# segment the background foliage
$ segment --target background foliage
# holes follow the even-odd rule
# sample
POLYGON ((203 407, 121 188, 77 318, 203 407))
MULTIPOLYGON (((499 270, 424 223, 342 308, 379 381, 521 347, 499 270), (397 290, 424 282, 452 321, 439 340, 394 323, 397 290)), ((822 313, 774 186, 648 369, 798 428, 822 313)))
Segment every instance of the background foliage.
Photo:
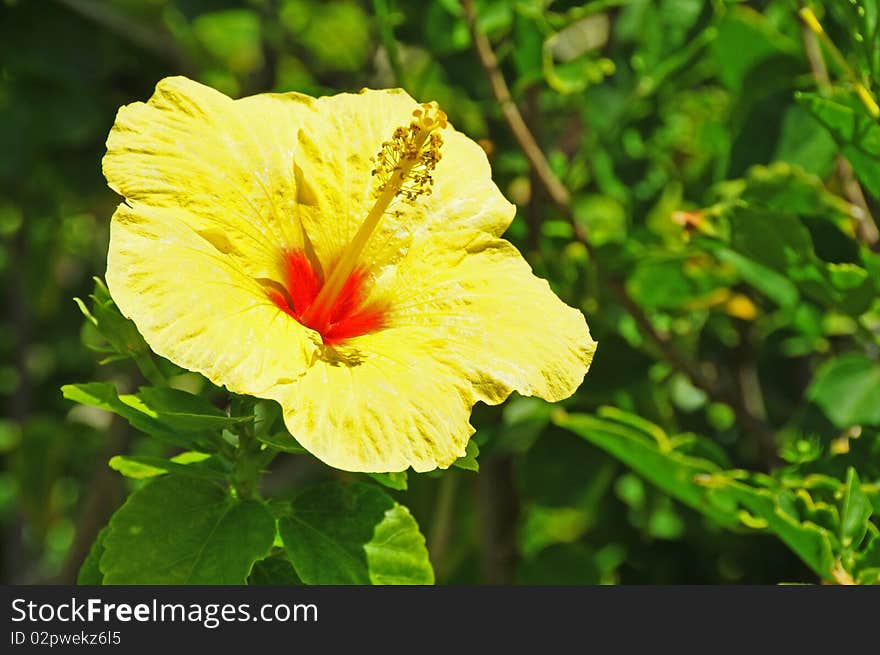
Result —
POLYGON ((880 71, 880 7, 877 0, 811 2, 807 14, 796 0, 596 0, 584 3, 544 0, 476 1, 476 32, 487 37, 513 96, 565 193, 549 191, 513 134, 476 50, 465 12, 456 0, 414 2, 333 0, 57 0, 5 0, 0 7, 0 264, 2 272, 0 471, 0 579, 6 582, 121 582, 384 583, 744 583, 880 581, 880 258, 873 215, 880 215, 880 113, 874 100, 880 71), (255 476, 237 467, 236 449, 277 443, 277 410, 227 394, 153 356, 92 277, 104 273, 109 218, 118 200, 100 176, 103 144, 119 105, 148 98, 158 78, 186 73, 235 97, 268 90, 324 94, 367 87, 403 86, 419 100, 437 99, 457 127, 485 145, 499 186, 519 209, 508 236, 569 304, 582 308, 600 345, 592 370, 576 396, 557 406, 518 396, 497 408, 474 408, 474 446, 456 468, 425 475, 365 476, 335 472, 301 451, 267 455, 256 498, 229 494, 225 479, 240 486, 255 476), (168 377, 173 388, 143 386, 168 377))

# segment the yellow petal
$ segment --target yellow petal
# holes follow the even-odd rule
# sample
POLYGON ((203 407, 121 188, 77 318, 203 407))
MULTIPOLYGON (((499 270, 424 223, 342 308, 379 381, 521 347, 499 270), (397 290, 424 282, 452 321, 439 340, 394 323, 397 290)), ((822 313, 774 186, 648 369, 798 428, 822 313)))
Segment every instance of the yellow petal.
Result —
POLYGON ((283 406, 288 430, 311 452, 334 467, 355 471, 400 471, 411 465, 417 472, 450 465, 463 454, 472 429, 467 420, 472 406, 479 400, 492 404, 502 402, 514 390, 553 401, 570 396, 582 381, 596 349, 582 314, 556 298, 546 281, 537 278, 515 248, 509 242, 479 232, 450 234, 439 245, 436 238, 416 240, 393 274, 373 291, 389 305, 386 329, 352 339, 340 350, 342 361, 319 358, 308 373, 274 396, 283 406))
POLYGON ((294 94, 257 96, 235 101, 201 84, 179 77, 162 80, 148 103, 135 103, 121 108, 109 137, 103 170, 111 186, 127 198, 112 218, 107 274, 109 290, 123 314, 134 320, 149 345, 161 355, 239 393, 260 394, 273 385, 283 384, 305 372, 317 336, 280 311, 267 297, 267 281, 283 281, 282 251, 303 248, 303 233, 296 214, 296 192, 292 166, 302 117, 311 111, 311 98, 294 94))
POLYGON ((133 319, 154 351, 237 392, 278 400, 291 433, 317 457, 338 468, 360 471, 426 470, 448 466, 463 453, 472 429, 467 419, 474 402, 499 403, 514 390, 556 401, 571 394, 581 382, 596 349, 581 313, 563 304, 509 243, 498 238, 515 213, 492 182, 486 156, 477 145, 450 127, 443 130, 442 158, 434 171, 433 193, 415 203, 392 206, 362 253, 361 264, 370 274, 369 299, 388 309, 382 329, 332 347, 321 344, 320 337, 280 310, 266 296, 266 284, 282 281, 281 252, 304 249, 326 265, 344 249, 368 212, 374 197, 371 159, 397 127, 408 125, 416 102, 400 91, 370 91, 316 100, 296 95, 263 95, 236 101, 181 77, 161 81, 151 101, 122 108, 110 136, 104 166, 109 183, 127 199, 113 217, 107 279, 112 294, 123 313, 133 319))
POLYGON ((444 239, 422 239, 414 243, 399 267, 396 276, 388 278, 388 288, 381 290, 390 308, 387 320, 391 326, 423 335, 426 353, 443 361, 468 377, 474 386, 476 398, 491 404, 501 403, 512 391, 556 402, 571 395, 582 382, 591 362, 596 347, 582 313, 562 302, 551 289, 546 280, 536 277, 517 249, 507 241, 481 233, 449 233, 444 239))
POLYGON ((296 94, 274 95, 266 94, 234 101, 215 90, 179 76, 160 81, 148 103, 134 103, 121 108, 109 136, 102 168, 111 187, 130 201, 161 208, 184 209, 191 229, 256 276, 278 279, 279 251, 284 248, 302 248, 303 238, 296 211, 296 192, 292 166, 297 144, 297 132, 306 115, 311 113, 312 98, 296 94))
POLYGON ((287 429, 309 451, 324 462, 343 470, 374 472, 402 471, 411 466, 415 471, 425 471, 447 466, 464 454, 467 441, 473 430, 468 421, 472 403, 470 385, 455 370, 400 341, 401 335, 388 331, 352 341, 369 341, 368 345, 347 349, 341 360, 332 356, 316 358, 306 374, 286 387, 278 387, 267 395, 282 404, 287 429))
POLYGON ((260 395, 303 374, 313 356, 315 335, 285 314, 270 301, 260 283, 241 271, 233 259, 218 252, 213 245, 193 232, 189 224, 196 219, 183 210, 121 204, 114 215, 111 224, 111 245, 108 257, 107 281, 111 294, 122 313, 133 320, 151 348, 160 355, 187 369, 200 372, 218 385, 224 385, 233 392, 260 395))
MULTIPOLYGON (((405 127, 413 120, 412 111, 420 106, 404 90, 365 90, 358 94, 342 94, 316 99, 315 112, 305 123, 300 133, 300 156, 296 163, 297 181, 300 186, 301 216, 322 264, 333 262, 358 230, 375 200, 374 158, 398 127, 405 127)), ((450 125, 439 132, 443 140, 442 156, 434 172, 433 193, 412 204, 397 202, 383 218, 363 254, 363 258, 374 265, 391 263, 401 256, 410 240, 421 233, 476 229, 499 235, 508 227, 516 211, 494 185, 485 151, 450 125)))

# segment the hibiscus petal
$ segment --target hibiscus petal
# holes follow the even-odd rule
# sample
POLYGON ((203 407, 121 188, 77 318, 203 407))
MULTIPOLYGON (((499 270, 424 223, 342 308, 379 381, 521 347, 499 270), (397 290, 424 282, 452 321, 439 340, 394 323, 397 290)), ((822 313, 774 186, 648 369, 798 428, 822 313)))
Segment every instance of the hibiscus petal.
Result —
POLYGON ((110 186, 128 199, 112 217, 107 279, 111 293, 123 314, 132 319, 155 352, 236 392, 256 394, 300 376, 308 365, 317 335, 291 320, 271 300, 268 292, 284 283, 284 251, 304 248, 303 231, 297 219, 293 163, 299 126, 311 109, 312 98, 295 94, 257 96, 235 101, 212 89, 182 77, 162 79, 148 103, 135 103, 121 108, 107 142, 104 170, 110 186))
POLYGON ((400 471, 411 465, 418 472, 448 466, 463 454, 472 429, 467 419, 476 401, 499 404, 514 391, 554 401, 569 397, 583 381, 596 347, 581 312, 564 304, 543 280, 536 277, 516 249, 507 242, 480 232, 449 234, 445 242, 423 239, 415 242, 379 294, 388 305, 385 330, 349 340, 344 361, 318 361, 308 373, 275 398, 284 406, 287 428, 311 452, 334 467, 356 471, 400 471))
MULTIPOLYGON (((300 134, 300 157, 297 161, 297 181, 300 187, 302 221, 314 244, 319 258, 325 266, 335 260, 352 239, 375 201, 374 190, 378 180, 371 174, 376 165, 374 158, 398 127, 406 127, 413 119, 412 111, 421 106, 401 89, 365 90, 358 94, 342 94, 316 99, 315 112, 304 124, 300 134)), ((491 173, 485 152, 472 140, 449 126, 438 132, 443 140, 440 160, 433 174, 433 192, 411 204, 398 200, 393 203, 364 250, 363 259, 376 268, 392 263, 404 254, 408 242, 420 233, 476 229, 499 235, 508 227, 516 210, 503 196, 491 180, 491 173)))
POLYGON ((472 381, 476 399, 492 404, 501 403, 512 391, 556 402, 571 395, 583 381, 596 348, 582 313, 562 302, 551 289, 547 281, 537 277, 515 247, 505 240, 481 233, 449 233, 444 239, 422 239, 415 243, 381 292, 387 306, 386 323, 399 334, 398 339, 422 343, 426 355, 439 359, 472 381))
POLYGON ((121 108, 108 138, 103 168, 110 186, 128 200, 155 207, 188 210, 184 216, 194 231, 255 276, 280 280, 281 252, 285 249, 303 249, 303 234, 298 220, 293 162, 297 144, 297 132, 306 115, 311 113, 312 98, 297 94, 274 95, 265 94, 234 101, 217 91, 182 77, 172 77, 160 81, 148 103, 133 103, 121 108))
POLYGON ((146 341, 155 352, 188 369, 200 372, 218 385, 224 385, 233 392, 260 395, 303 374, 312 358, 316 334, 292 320, 269 299, 258 281, 242 272, 232 259, 219 253, 191 228, 194 218, 184 210, 152 207, 136 203, 131 207, 121 204, 111 221, 111 245, 108 257, 107 282, 112 296, 124 315, 134 320, 146 341))
POLYGON ((465 452, 466 441, 474 431, 468 420, 473 403, 468 382, 450 368, 401 342, 378 337, 380 333, 351 341, 369 340, 368 347, 333 353, 327 351, 316 359, 306 374, 285 388, 279 387, 267 395, 282 404, 287 429, 309 451, 324 462, 343 470, 374 472, 401 471, 411 467, 418 472, 448 466, 465 452))

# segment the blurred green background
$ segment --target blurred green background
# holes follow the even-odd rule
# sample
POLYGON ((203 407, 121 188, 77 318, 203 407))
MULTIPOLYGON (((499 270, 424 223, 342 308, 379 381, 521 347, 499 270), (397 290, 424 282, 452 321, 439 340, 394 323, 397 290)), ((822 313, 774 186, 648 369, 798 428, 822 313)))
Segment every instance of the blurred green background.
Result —
MULTIPOLYGON (((457 0, 394 1, 314 0, 1 0, 0 5, 0 270, 3 276, 0 358, 0 581, 9 583, 72 582, 90 544, 133 484, 106 465, 115 453, 155 453, 157 446, 111 415, 64 401, 58 388, 65 383, 102 378, 130 390, 141 382, 132 366, 120 362, 101 366, 81 341, 94 339, 72 299, 87 296, 104 270, 110 217, 118 200, 100 174, 105 139, 119 105, 148 98, 159 78, 185 74, 235 97, 272 90, 320 95, 361 88, 402 86, 420 101, 437 100, 455 125, 487 149, 497 185, 519 209, 508 236, 567 303, 582 308, 600 345, 592 371, 566 410, 591 414, 606 404, 662 427, 666 435, 699 434, 702 455, 724 467, 768 473, 794 488, 815 472, 843 482, 847 466, 854 466, 875 507, 880 476, 880 368, 878 356, 880 270, 869 215, 880 211, 880 127, 860 91, 877 84, 879 8, 874 0, 811 3, 830 38, 823 40, 804 28, 795 0, 601 0, 585 3, 544 0, 476 1, 477 29, 488 37, 523 116, 571 196, 571 211, 592 245, 585 247, 535 176, 504 120, 457 0)), ((553 406, 516 396, 499 408, 475 407, 480 473, 457 469, 411 478, 402 499, 419 521, 440 583, 769 583, 819 580, 818 575, 757 519, 733 526, 693 509, 642 469, 552 422, 553 406)), ((306 457, 278 459, 266 481, 273 494, 333 472, 306 457)))

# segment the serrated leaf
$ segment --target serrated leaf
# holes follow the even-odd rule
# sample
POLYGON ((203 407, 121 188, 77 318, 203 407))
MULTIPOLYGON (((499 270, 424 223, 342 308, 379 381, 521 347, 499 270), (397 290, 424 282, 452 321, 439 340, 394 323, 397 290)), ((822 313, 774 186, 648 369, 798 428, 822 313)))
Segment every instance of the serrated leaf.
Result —
MULTIPOLYGON (((710 460, 691 456, 675 451, 668 439, 658 441, 657 434, 650 434, 619 422, 582 414, 565 414, 560 412, 554 415, 554 422, 602 449, 618 459, 671 496, 721 523, 730 525, 738 522, 736 515, 725 508, 723 499, 713 495, 695 481, 697 477, 720 471, 720 467, 710 460)), ((653 425, 654 432, 663 430, 653 425)))
POLYGON ((152 387, 141 387, 134 396, 140 401, 142 410, 156 416, 180 429, 190 431, 218 430, 230 427, 236 424, 250 421, 254 417, 230 417, 203 397, 179 389, 152 387))
POLYGON ((764 521, 767 528, 779 538, 823 579, 834 579, 832 571, 835 567, 834 544, 828 531, 809 521, 801 522, 791 506, 795 495, 786 490, 776 490, 749 485, 734 479, 728 475, 723 473, 708 479, 706 485, 723 490, 751 513, 764 521))
POLYGON ((104 552, 104 541, 108 528, 107 525, 100 530, 79 570, 77 577, 77 585, 101 585, 103 582, 103 575, 100 570, 99 565, 100 560, 104 552))
POLYGON ((82 300, 74 299, 82 313, 120 354, 130 356, 134 353, 150 351, 148 347, 132 321, 122 316, 112 299, 106 286, 100 278, 94 278, 95 286, 90 298, 92 302, 91 310, 87 309, 82 300))
POLYGON ((433 584, 434 576, 423 536, 409 511, 376 486, 356 483, 348 485, 327 484, 309 489, 294 499, 289 513, 279 520, 279 531, 291 562, 300 578, 307 584, 433 584))
POLYGON ((479 447, 474 439, 470 439, 467 444, 466 449, 466 454, 462 457, 456 460, 453 464, 455 467, 475 472, 479 472, 479 465, 478 461, 479 453, 479 447))
MULTIPOLYGON (((158 457, 146 456, 113 456, 107 464, 113 469, 127 477, 135 479, 145 479, 169 473, 195 477, 203 479, 220 481, 226 478, 225 472, 216 468, 211 468, 209 462, 201 463, 205 460, 196 460, 191 463, 176 462, 174 457, 170 460, 158 457)), ((208 458, 208 454, 203 457, 208 458)))
POLYGON ((111 298, 109 291, 103 281, 96 277, 94 290, 90 297, 92 301, 91 309, 86 308, 85 303, 78 298, 74 299, 84 316, 94 328, 106 341, 109 347, 98 344, 86 343, 87 346, 99 352, 116 354, 102 359, 101 364, 122 359, 131 358, 147 379, 154 381, 165 380, 157 366, 150 349, 132 321, 123 316, 111 298))
POLYGON ((119 395, 114 385, 109 383, 92 382, 88 383, 64 385, 61 390, 64 397, 75 402, 100 408, 121 415, 135 428, 163 440, 190 450, 213 449, 211 442, 200 435, 237 424, 248 419, 227 416, 201 398, 180 390, 170 389, 141 388, 137 394, 119 395))
POLYGON ((408 483, 406 470, 401 472, 387 473, 368 473, 369 477, 378 482, 384 486, 394 490, 402 491, 407 489, 408 483))
POLYGON ((860 353, 847 353, 828 361, 820 368, 807 392, 807 396, 820 407, 836 427, 843 428, 860 424, 880 425, 880 364, 860 353))
POLYGON ((295 438, 290 435, 287 431, 281 431, 270 434, 262 435, 256 435, 257 440, 280 451, 292 454, 302 454, 309 452, 297 442, 295 438))
POLYGON ((260 501, 235 499, 222 485, 199 479, 175 476, 162 476, 134 492, 110 520, 104 542, 105 551, 100 560, 100 569, 104 575, 104 584, 138 585, 143 584, 170 585, 192 584, 213 585, 244 585, 254 563, 267 555, 275 538, 275 520, 260 501))

